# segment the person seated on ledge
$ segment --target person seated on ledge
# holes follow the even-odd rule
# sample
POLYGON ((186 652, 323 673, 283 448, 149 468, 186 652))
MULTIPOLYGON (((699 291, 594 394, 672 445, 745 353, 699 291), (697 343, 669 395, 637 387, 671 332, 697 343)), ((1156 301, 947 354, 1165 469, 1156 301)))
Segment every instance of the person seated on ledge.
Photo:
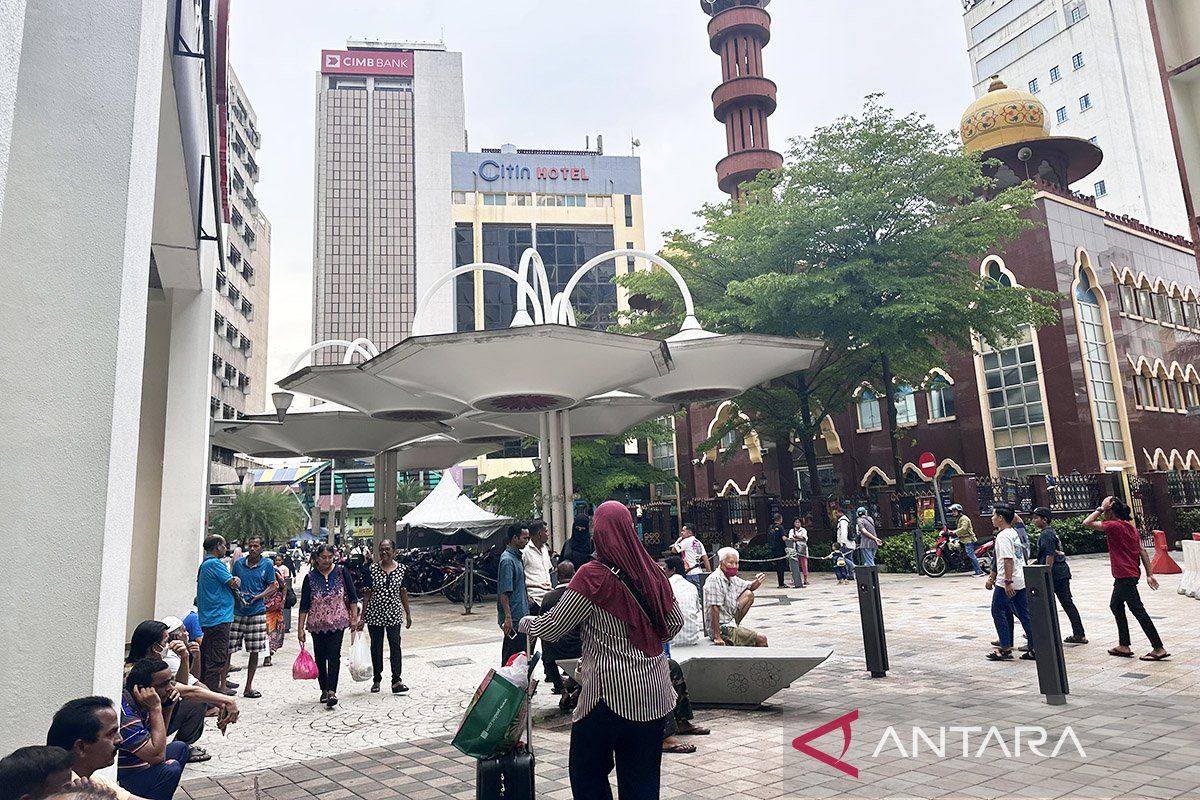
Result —
POLYGON ((28 746, 17 749, 0 761, 0 797, 13 800, 42 800, 67 788, 70 784, 72 757, 67 751, 55 746, 28 746))
POLYGON ((103 771, 114 763, 121 738, 118 714, 112 699, 104 696, 90 696, 69 701, 54 714, 46 739, 48 745, 66 750, 72 757, 73 786, 84 784, 102 786, 109 790, 117 800, 134 800, 134 796, 106 776, 103 771))
POLYGON ((739 553, 734 548, 726 547, 717 551, 719 569, 714 571, 707 579, 704 586, 704 604, 707 617, 708 633, 715 645, 749 646, 768 647, 768 637, 740 624, 754 603, 754 593, 763 583, 765 575, 759 572, 751 582, 738 577, 739 553))
POLYGON ((168 709, 180 700, 172 671, 164 661, 147 657, 133 665, 127 677, 121 701, 120 722, 121 741, 118 746, 118 783, 123 789, 148 800, 172 800, 189 757, 189 745, 181 741, 167 742, 164 708, 168 709))

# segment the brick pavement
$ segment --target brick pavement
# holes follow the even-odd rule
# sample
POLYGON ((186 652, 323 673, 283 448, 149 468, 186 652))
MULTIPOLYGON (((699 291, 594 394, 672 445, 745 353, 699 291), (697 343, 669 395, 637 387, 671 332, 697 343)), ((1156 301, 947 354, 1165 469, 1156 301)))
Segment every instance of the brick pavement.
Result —
MULTIPOLYGON (((1175 593, 1179 576, 1164 576, 1160 592, 1142 594, 1174 659, 1153 664, 1105 656, 1116 635, 1107 604, 1111 583, 1103 557, 1073 558, 1074 588, 1092 644, 1066 650, 1072 692, 1066 707, 1047 707, 1037 693, 1035 666, 1028 662, 991 663, 983 659, 993 634, 983 583, 967 575, 936 579, 882 575, 891 667, 888 678, 873 680, 864 671, 857 604, 853 591, 819 575, 808 590, 765 590, 749 621, 776 642, 833 646, 835 656, 757 711, 700 710, 697 721, 713 728, 713 736, 694 739, 697 755, 664 755, 663 797, 823 798, 1192 798, 1200 797, 1200 769, 1193 751, 1200 728, 1199 604, 1175 593), (790 744, 795 737, 855 709, 860 710, 845 761, 860 769, 856 780, 797 751, 790 744), (1005 760, 1000 743, 990 738, 981 759, 975 753, 993 724, 1012 753, 1017 726, 1043 725, 1049 731, 1048 752, 1069 725, 1087 754, 1082 759, 1069 743, 1057 759, 1042 758, 1029 751, 1026 732, 1020 756, 1005 760), (968 733, 971 757, 962 757, 962 732, 949 731, 944 758, 922 739, 920 753, 913 755, 913 725, 939 745, 939 726, 976 726, 984 730, 968 733), (719 786, 711 780, 714 767, 727 777, 719 786), (880 744, 890 725, 896 735, 880 744)), ((405 680, 414 689, 409 696, 372 695, 343 673, 337 710, 317 706, 315 684, 290 681, 294 639, 255 683, 265 698, 241 701, 244 716, 223 741, 213 728, 204 737, 214 761, 189 768, 180 796, 196 800, 366 800, 474 797, 474 764, 448 744, 472 689, 499 654, 492 607, 468 618, 440 598, 418 601, 415 627, 405 637, 405 680)), ((535 701, 539 797, 570 798, 566 759, 570 722, 557 714, 552 696, 541 692, 535 701)), ((836 729, 812 744, 836 756, 843 746, 836 729)), ((1148 650, 1135 623, 1133 647, 1148 650)))

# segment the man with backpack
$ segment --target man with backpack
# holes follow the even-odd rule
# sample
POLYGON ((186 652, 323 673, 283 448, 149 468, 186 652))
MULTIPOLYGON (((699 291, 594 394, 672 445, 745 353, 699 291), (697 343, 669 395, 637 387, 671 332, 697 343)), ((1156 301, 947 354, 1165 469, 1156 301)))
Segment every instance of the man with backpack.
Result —
POLYGON ((1071 623, 1072 634, 1064 638, 1065 643, 1078 644, 1087 644, 1087 640, 1079 612, 1073 601, 1070 587, 1071 573, 1061 541, 1051 525, 1051 510, 1045 506, 1033 509, 1033 525, 1040 531, 1037 541, 1037 563, 1051 568, 1051 574, 1055 595, 1071 623))

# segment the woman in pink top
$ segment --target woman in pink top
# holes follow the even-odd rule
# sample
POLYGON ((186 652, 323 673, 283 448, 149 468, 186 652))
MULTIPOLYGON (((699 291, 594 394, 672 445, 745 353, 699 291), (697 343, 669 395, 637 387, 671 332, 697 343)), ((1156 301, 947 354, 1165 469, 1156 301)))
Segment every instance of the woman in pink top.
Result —
POLYGON ((1138 589, 1141 566, 1145 569, 1147 586, 1156 591, 1159 585, 1152 573, 1150 556, 1142 546, 1138 529, 1131 523, 1132 513, 1128 505, 1113 497, 1107 497, 1098 509, 1084 520, 1083 526, 1103 532, 1106 536, 1114 585, 1109 607, 1115 617, 1119 636, 1119 646, 1107 650, 1110 656, 1132 658, 1131 641, 1125 606, 1134 615, 1153 647, 1151 652, 1141 657, 1141 661, 1160 661, 1169 657, 1155 626, 1141 600, 1138 589))

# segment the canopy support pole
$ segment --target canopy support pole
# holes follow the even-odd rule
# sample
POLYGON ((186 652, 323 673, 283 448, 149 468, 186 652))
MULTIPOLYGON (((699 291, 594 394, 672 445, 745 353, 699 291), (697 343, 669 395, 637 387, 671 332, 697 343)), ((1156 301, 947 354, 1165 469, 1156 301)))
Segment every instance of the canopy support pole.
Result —
POLYGON ((570 409, 559 412, 562 418, 560 424, 562 443, 562 468, 564 485, 563 489, 564 493, 562 524, 565 539, 566 532, 571 531, 574 516, 573 489, 572 443, 570 429, 570 409))
POLYGON ((548 416, 549 435, 548 440, 551 466, 550 477, 550 517, 549 521, 554 539, 560 550, 566 539, 566 531, 561 528, 561 522, 563 518, 563 498, 562 441, 559 420, 557 412, 551 412, 548 416))
POLYGON ((558 534, 554 526, 554 520, 550 517, 551 509, 550 467, 549 448, 549 415, 544 413, 539 415, 539 421, 540 433, 538 442, 539 466, 541 482, 541 492, 539 514, 550 526, 552 539, 551 548, 555 550, 558 534))

